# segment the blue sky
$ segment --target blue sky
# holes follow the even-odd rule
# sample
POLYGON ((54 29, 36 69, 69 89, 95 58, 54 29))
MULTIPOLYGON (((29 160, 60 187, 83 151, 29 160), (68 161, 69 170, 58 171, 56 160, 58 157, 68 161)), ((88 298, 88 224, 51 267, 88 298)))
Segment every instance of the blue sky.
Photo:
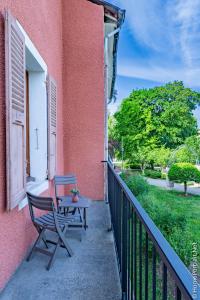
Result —
MULTIPOLYGON (((118 99, 116 104, 110 106, 110 111, 115 111, 119 105, 122 99, 129 95, 133 88, 148 88, 160 85, 173 80, 182 80, 185 85, 195 90, 200 90, 200 0, 110 0, 110 2, 122 8, 126 8, 126 19, 121 31, 118 53, 118 73, 116 85, 118 92, 118 99)), ((198 117, 200 127, 200 109, 195 113, 198 117)))

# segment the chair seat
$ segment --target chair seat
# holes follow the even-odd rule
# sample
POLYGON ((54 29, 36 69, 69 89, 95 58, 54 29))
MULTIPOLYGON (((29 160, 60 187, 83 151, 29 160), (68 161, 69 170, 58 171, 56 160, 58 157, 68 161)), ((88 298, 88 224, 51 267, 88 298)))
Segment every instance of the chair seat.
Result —
MULTIPOLYGON (((54 219, 53 212, 51 212, 34 219, 34 223, 40 226, 48 228, 51 230, 55 229, 55 224, 54 219)), ((58 213, 56 214, 59 225, 62 231, 66 224, 81 224, 80 217, 78 216, 65 216, 58 213)))

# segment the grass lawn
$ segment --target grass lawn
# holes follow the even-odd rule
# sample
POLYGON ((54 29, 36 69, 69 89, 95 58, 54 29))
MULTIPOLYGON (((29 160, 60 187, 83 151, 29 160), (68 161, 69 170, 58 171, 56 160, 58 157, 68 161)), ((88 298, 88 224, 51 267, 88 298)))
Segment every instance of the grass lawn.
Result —
MULTIPOLYGON (((190 195, 186 197, 181 192, 175 191, 170 191, 163 188, 156 187, 154 186, 150 186, 149 189, 148 195, 148 199, 150 199, 151 203, 161 205, 163 209, 167 208, 176 213, 180 215, 185 215, 187 218, 187 226, 190 231, 192 240, 196 242, 200 240, 200 196, 192 195, 190 195)), ((137 199, 140 200, 140 194, 137 199)))
MULTIPOLYGON (((200 196, 192 195, 185 197, 183 193, 149 185, 144 177, 133 174, 127 173, 121 175, 129 187, 135 195, 154 222, 179 256, 188 268, 192 271, 191 264, 193 259, 192 246, 193 243, 198 243, 198 273, 200 276, 200 205, 200 196)), ((156 263, 156 291, 157 299, 162 299, 162 264, 158 255, 156 263)), ((174 281, 168 273, 168 300, 175 299, 174 281)), ((144 256, 145 258, 145 232, 143 229, 143 236, 142 240, 143 246, 142 257, 143 255, 142 264, 142 284, 144 287, 145 281, 144 275, 145 271, 144 256)), ((149 284, 149 300, 152 300, 152 273, 150 270, 148 274, 149 284)), ((152 267, 152 243, 149 243, 149 271, 152 267)), ((137 276, 137 298, 139 299, 140 288, 139 279, 137 276)), ((138 247, 137 256, 137 265, 139 265, 139 249, 138 247)), ((144 299, 144 289, 142 292, 142 299, 144 299)), ((135 275, 133 273, 133 277, 131 281, 133 281, 135 275)))
POLYGON ((200 196, 192 195, 185 197, 184 194, 179 191, 172 191, 159 187, 148 185, 145 179, 139 176, 126 174, 124 179, 141 204, 168 241, 185 264, 188 267, 190 267, 193 259, 193 243, 197 243, 198 253, 198 260, 199 268, 198 272, 200 275, 200 196))
MULTIPOLYGON (((192 243, 199 243, 200 239, 200 196, 191 195, 186 198, 181 192, 173 191, 166 190, 166 189, 153 186, 149 186, 149 190, 147 193, 143 194, 137 196, 138 199, 149 214, 155 223, 159 228, 163 234, 170 243, 177 253, 188 267, 192 260, 192 243)), ((199 266, 200 264, 200 254, 198 258, 199 266)))

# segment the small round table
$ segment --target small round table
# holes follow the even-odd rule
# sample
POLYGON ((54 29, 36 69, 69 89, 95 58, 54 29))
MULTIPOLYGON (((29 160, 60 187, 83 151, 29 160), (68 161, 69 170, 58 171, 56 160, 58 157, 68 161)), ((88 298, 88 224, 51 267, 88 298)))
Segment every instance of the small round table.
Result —
POLYGON ((86 210, 90 205, 89 201, 90 199, 81 195, 79 195, 79 201, 77 202, 72 202, 72 196, 61 196, 57 198, 60 200, 61 200, 59 206, 61 208, 72 208, 83 209, 83 224, 85 231, 88 226, 87 223, 87 219, 86 210))

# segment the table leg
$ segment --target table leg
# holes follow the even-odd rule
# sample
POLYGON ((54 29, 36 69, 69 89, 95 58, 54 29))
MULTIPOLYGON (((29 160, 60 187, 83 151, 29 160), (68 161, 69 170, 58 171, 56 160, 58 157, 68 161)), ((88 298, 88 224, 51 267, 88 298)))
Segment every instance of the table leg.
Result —
POLYGON ((85 231, 87 228, 86 214, 86 208, 84 208, 83 212, 84 226, 85 231))

